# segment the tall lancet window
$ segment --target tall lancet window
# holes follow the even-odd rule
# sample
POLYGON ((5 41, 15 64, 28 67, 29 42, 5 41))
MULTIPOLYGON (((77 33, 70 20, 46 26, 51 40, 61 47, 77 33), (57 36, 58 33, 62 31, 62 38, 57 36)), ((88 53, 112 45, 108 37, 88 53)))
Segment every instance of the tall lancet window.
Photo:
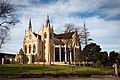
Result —
POLYGON ((36 51, 36 47, 34 43, 33 48, 33 53, 37 52, 36 51))
POLYGON ((50 39, 52 39, 52 33, 50 33, 50 39))
POLYGON ((44 35, 44 39, 47 38, 47 35, 45 31, 44 35))
POLYGON ((24 50, 25 48, 25 53, 27 53, 27 45, 25 45, 24 50))
POLYGON ((31 45, 29 45, 29 53, 31 53, 31 45))

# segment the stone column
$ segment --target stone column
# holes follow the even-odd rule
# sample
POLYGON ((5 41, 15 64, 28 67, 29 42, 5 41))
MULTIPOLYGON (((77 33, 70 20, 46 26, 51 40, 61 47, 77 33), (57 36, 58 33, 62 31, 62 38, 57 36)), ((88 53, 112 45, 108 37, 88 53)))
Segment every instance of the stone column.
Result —
POLYGON ((61 63, 61 45, 59 48, 59 59, 61 63))
POLYGON ((55 61, 55 43, 54 45, 54 63, 55 61))
POLYGON ((75 65, 76 57, 76 53, 75 55, 76 51, 75 50, 76 48, 74 46, 74 52, 73 50, 74 54, 73 53, 74 57, 74 61, 73 59, 75 65))
POLYGON ((70 51, 70 62, 72 62, 72 53, 70 51))
POLYGON ((31 57, 33 56, 29 55, 28 56, 28 60, 29 58, 28 64, 31 64, 32 62, 32 58, 31 57))
POLYGON ((65 46, 65 64, 67 61, 67 57, 66 48, 66 44, 65 46))

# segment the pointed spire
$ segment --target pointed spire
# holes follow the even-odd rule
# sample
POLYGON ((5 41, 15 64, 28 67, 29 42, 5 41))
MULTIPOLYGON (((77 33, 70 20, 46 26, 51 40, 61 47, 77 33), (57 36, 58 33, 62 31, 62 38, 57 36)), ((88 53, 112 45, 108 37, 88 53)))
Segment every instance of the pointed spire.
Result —
POLYGON ((47 20, 49 20, 49 15, 47 13, 47 20))
POLYGON ((49 15, 47 14, 46 22, 45 27, 49 27, 48 26, 50 27, 49 15))
POLYGON ((31 30, 32 30, 31 18, 29 21, 29 28, 27 29, 31 30))

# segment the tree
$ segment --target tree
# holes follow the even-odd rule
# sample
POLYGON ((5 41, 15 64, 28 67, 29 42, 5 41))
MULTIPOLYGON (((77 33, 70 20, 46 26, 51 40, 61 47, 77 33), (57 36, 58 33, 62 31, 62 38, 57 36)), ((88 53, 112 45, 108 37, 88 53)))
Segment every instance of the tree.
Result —
POLYGON ((75 64, 78 62, 80 62, 80 55, 81 49, 80 40, 80 36, 78 34, 78 28, 74 25, 76 24, 70 23, 66 24, 65 25, 65 32, 64 30, 66 41, 65 39, 66 49, 67 49, 66 52, 68 56, 69 65, 70 63, 71 65, 70 56, 71 52, 72 54, 72 49, 75 48, 75 44, 76 45, 80 46, 78 50, 76 47, 75 51, 76 49, 76 54, 74 54, 74 60, 75 64), (72 33, 75 33, 75 35, 74 39, 71 39, 69 35, 72 33))
POLYGON ((120 66, 120 52, 118 55, 118 63, 120 66))
POLYGON ((100 46, 95 43, 93 43, 86 45, 83 49, 83 53, 85 54, 86 60, 87 61, 89 62, 90 61, 94 62, 95 64, 98 60, 99 62, 99 57, 101 49, 100 46))
POLYGON ((2 53, 0 53, 0 65, 2 62, 2 58, 4 58, 4 54, 2 53))
POLYGON ((109 65, 108 58, 108 54, 105 50, 105 52, 100 52, 99 60, 103 66, 104 67, 109 65))
POLYGON ((88 33, 88 29, 87 29, 84 21, 83 29, 82 29, 80 34, 81 38, 82 39, 80 39, 82 44, 85 44, 85 47, 88 43, 88 41, 94 40, 90 38, 89 39, 90 33, 89 31, 88 33))
POLYGON ((17 62, 19 62, 21 64, 27 63, 28 61, 28 56, 27 58, 26 53, 25 55, 22 49, 20 49, 19 53, 17 55, 17 62))
POLYGON ((68 57, 69 64, 71 64, 70 58, 70 54, 72 51, 72 41, 69 37, 68 35, 72 32, 73 32, 75 25, 72 23, 68 23, 70 24, 65 24, 65 32, 64 30, 66 40, 65 41, 66 46, 66 50, 65 54, 69 56, 68 57))
POLYGON ((14 24, 18 23, 18 21, 15 16, 14 11, 15 13, 15 9, 14 5, 11 4, 10 1, 6 0, 0 0, 0 49, 1 49, 4 43, 8 40, 9 40, 9 33, 11 26, 16 25, 14 24))
POLYGON ((118 52, 112 51, 109 53, 109 64, 112 65, 113 65, 114 62, 115 64, 118 59, 118 52))

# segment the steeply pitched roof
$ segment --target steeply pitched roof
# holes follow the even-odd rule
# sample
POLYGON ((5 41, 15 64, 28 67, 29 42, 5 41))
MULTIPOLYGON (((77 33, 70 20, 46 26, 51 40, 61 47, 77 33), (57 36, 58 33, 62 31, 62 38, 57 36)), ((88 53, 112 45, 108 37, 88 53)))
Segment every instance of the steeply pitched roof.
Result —
POLYGON ((69 33, 57 34, 54 33, 54 37, 58 38, 59 39, 71 39, 73 34, 76 32, 71 32, 69 33))
POLYGON ((38 34, 34 32, 33 33, 35 36, 36 38, 38 36, 39 39, 41 39, 41 35, 38 34))

